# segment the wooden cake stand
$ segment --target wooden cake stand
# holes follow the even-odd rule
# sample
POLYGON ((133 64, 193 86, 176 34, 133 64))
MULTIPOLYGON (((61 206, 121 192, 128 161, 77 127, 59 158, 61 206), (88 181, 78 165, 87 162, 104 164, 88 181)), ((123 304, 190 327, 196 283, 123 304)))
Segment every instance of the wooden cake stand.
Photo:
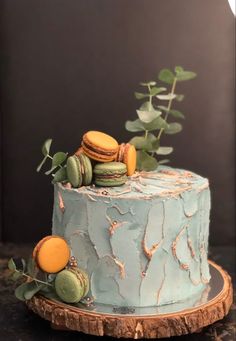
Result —
POLYGON ((186 307, 176 304, 157 307, 131 309, 123 307, 123 310, 115 307, 105 308, 96 304, 92 309, 88 307, 67 305, 55 300, 49 299, 40 295, 34 296, 31 300, 27 301, 27 306, 44 319, 51 321, 51 326, 55 329, 79 331, 88 334, 100 336, 108 335, 107 336, 139 339, 142 338, 162 338, 192 333, 200 331, 203 327, 207 326, 223 318, 228 312, 233 300, 233 293, 231 279, 227 272, 213 262, 209 260, 211 275, 211 279, 207 291, 205 290, 197 300, 186 303, 186 307))

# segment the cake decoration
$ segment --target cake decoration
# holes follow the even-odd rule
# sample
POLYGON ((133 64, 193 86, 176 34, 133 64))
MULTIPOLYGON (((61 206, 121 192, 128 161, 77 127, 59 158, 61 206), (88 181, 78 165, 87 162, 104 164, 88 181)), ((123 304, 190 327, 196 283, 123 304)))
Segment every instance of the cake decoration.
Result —
POLYGON ((84 151, 85 154, 92 159, 101 162, 110 162, 114 160, 115 160, 118 150, 118 143, 114 138, 109 135, 102 132, 96 131, 90 131, 83 135, 82 143, 82 147, 84 151))
POLYGON ((107 187, 111 187, 123 185, 126 182, 127 178, 126 173, 127 175, 127 168, 125 164, 121 162, 111 162, 107 163, 104 163, 96 164, 94 168, 95 184, 99 186, 107 187))
POLYGON ((69 260, 70 255, 70 251, 67 242, 62 238, 58 236, 47 236, 42 239, 35 247, 33 253, 33 257, 36 263, 41 270, 47 273, 56 273, 63 269, 67 264, 69 260))
POLYGON ((182 125, 178 122, 169 121, 170 117, 177 119, 184 119, 184 114, 178 110, 172 108, 172 104, 174 100, 179 101, 183 100, 184 96, 175 93, 177 83, 195 78, 196 74, 194 72, 184 70, 181 66, 176 66, 174 71, 167 69, 162 69, 159 74, 158 79, 162 82, 171 86, 170 92, 166 93, 167 89, 161 86, 157 86, 157 81, 143 82, 139 84, 145 89, 145 92, 135 92, 136 99, 144 101, 137 111, 138 119, 131 121, 127 121, 125 125, 126 129, 131 132, 139 132, 143 135, 134 137, 128 142, 135 146, 137 153, 137 170, 144 170, 151 171, 157 169, 158 165, 170 162, 166 159, 157 161, 156 156, 168 155, 172 153, 173 147, 161 146, 161 138, 162 134, 176 134, 182 130, 182 125), (167 106, 159 105, 159 101, 167 102, 167 106))
POLYGON ((132 176, 134 173, 136 169, 136 151, 135 147, 131 144, 127 143, 123 143, 119 145, 119 149, 117 155, 116 161, 125 163, 127 167, 127 174, 128 176, 132 176))

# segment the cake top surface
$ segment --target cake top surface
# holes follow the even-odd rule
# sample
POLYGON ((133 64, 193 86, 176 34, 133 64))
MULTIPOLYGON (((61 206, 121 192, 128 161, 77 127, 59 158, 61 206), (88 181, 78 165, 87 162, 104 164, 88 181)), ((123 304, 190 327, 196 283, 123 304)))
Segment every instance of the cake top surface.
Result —
POLYGON ((101 196, 130 198, 139 199, 144 198, 149 199, 156 196, 163 197, 174 197, 186 191, 194 190, 199 191, 203 190, 209 186, 208 179, 189 171, 181 169, 177 169, 165 166, 159 166, 158 170, 150 172, 140 171, 142 172, 136 172, 133 176, 129 177, 124 185, 117 187, 99 187, 94 185, 77 188, 72 188, 69 186, 59 184, 59 187, 64 190, 70 192, 76 192, 81 194, 85 194, 93 196, 101 196))

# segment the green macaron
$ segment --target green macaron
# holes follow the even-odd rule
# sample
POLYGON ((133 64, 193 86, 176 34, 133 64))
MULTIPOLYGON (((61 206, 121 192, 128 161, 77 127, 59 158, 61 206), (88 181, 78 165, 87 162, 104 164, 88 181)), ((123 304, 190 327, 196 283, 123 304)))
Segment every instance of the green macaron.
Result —
POLYGON ((67 162, 67 174, 69 182, 71 183, 74 188, 78 188, 79 187, 83 184, 85 186, 87 186, 91 184, 92 178, 92 168, 90 160, 85 154, 81 153, 79 155, 75 155, 68 157, 67 162))
POLYGON ((64 270, 63 270, 57 274, 55 281, 55 289, 57 294, 61 299, 63 302, 70 303, 78 303, 82 298, 86 296, 89 290, 89 279, 87 274, 82 270, 78 268, 69 268, 64 270))
POLYGON ((108 187, 112 186, 111 187, 123 185, 126 182, 127 178, 127 168, 125 164, 121 162, 111 162, 107 163, 101 163, 97 164, 94 168, 95 184, 99 186, 108 187))

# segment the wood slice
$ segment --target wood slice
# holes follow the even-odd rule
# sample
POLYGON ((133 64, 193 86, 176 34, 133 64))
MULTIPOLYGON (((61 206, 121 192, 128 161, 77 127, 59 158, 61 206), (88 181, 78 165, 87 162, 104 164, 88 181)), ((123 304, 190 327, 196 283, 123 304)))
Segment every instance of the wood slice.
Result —
POLYGON ((40 295, 34 296, 31 300, 27 301, 27 306, 33 311, 45 319, 51 321, 52 328, 64 330, 72 330, 94 335, 101 336, 107 335, 107 336, 139 339, 142 338, 161 338, 175 336, 197 332, 202 328, 211 324, 223 318, 228 312, 233 300, 233 292, 231 279, 227 272, 215 263, 210 261, 210 265, 214 267, 221 275, 224 282, 223 289, 212 299, 205 304, 189 309, 181 311, 177 313, 140 316, 139 315, 99 314, 99 312, 85 310, 48 299, 40 295))

